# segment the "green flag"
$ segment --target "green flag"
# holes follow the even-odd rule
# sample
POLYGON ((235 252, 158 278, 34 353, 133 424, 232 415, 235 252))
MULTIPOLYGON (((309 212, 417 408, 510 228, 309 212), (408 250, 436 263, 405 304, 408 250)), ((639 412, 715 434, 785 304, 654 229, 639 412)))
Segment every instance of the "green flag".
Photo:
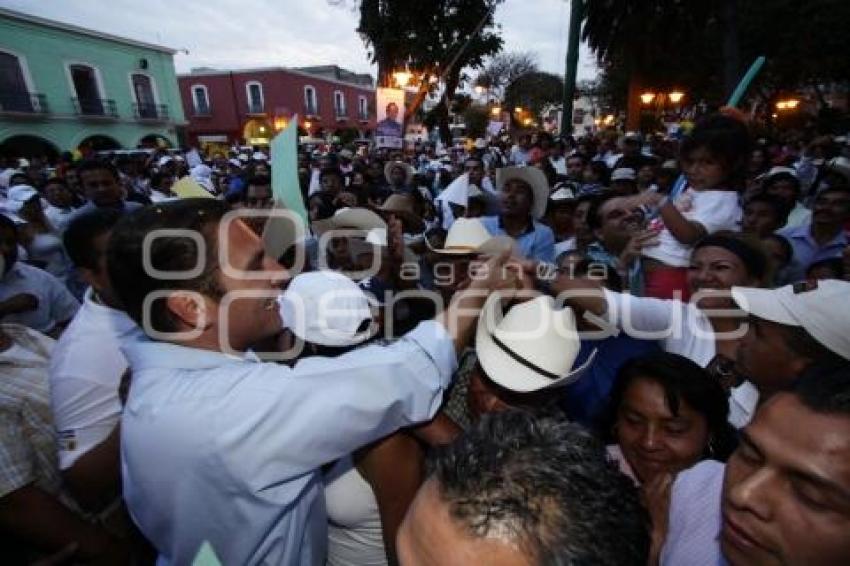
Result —
POLYGON ((307 223, 307 212, 303 199, 298 178, 297 161, 298 118, 296 114, 281 132, 271 140, 270 146, 272 179, 272 190, 274 198, 277 202, 282 204, 288 209, 298 214, 307 223))

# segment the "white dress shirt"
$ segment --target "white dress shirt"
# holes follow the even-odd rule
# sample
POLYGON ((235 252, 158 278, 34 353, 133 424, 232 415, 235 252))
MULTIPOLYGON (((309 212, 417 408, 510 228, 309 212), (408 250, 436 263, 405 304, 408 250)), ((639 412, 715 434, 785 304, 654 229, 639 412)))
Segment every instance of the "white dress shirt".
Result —
POLYGON ((206 540, 223 564, 324 565, 327 539, 327 521, 319 467, 405 426, 431 418, 436 413, 457 364, 452 341, 440 324, 429 320, 390 346, 369 346, 336 358, 308 357, 294 367, 250 361, 221 353, 141 339, 123 345, 134 379, 123 415, 121 444, 124 497, 135 522, 160 553, 159 564, 189 564, 206 540))

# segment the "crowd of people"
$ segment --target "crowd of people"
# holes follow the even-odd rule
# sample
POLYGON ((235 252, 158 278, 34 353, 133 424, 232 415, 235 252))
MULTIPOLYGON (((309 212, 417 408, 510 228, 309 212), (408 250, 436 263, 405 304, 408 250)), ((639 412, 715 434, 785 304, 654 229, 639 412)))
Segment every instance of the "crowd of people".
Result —
POLYGON ((404 151, 334 145, 300 148, 296 164, 299 187, 286 201, 272 189, 272 160, 260 147, 212 153, 160 149, 49 162, 37 155, 0 162, 0 539, 6 564, 189 564, 209 552, 222 564, 384 565, 431 566, 486 564, 715 565, 850 564, 850 145, 845 137, 755 139, 742 115, 726 111, 701 118, 682 138, 608 131, 573 139, 540 132, 445 149, 426 143, 404 151), (172 190, 179 182, 201 189, 190 199, 172 190))

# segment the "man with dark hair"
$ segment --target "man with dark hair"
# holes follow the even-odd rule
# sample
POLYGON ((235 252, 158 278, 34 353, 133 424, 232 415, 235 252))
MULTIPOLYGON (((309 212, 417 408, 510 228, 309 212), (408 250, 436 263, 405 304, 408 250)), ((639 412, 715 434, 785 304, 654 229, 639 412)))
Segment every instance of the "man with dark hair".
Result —
POLYGON ((811 222, 800 226, 782 229, 779 233, 788 239, 794 250, 792 262, 788 269, 786 282, 793 283, 804 279, 807 267, 813 263, 831 257, 840 257, 844 249, 850 243, 844 230, 844 226, 850 219, 850 185, 828 187, 816 195, 813 206, 811 222))
POLYGON ((742 232, 752 234, 757 237, 763 238, 775 232, 787 224, 789 209, 784 201, 773 195, 767 194, 757 194, 748 200, 744 206, 742 224, 742 232))
POLYGON ((126 194, 124 189, 121 185, 119 174, 116 168, 108 162, 96 160, 91 160, 82 163, 77 169, 81 185, 84 193, 89 202, 78 210, 74 215, 81 215, 99 208, 112 208, 124 212, 129 212, 143 206, 141 204, 125 200, 126 194))
POLYGON ((778 198, 783 202, 788 212, 786 223, 780 227, 791 228, 809 224, 812 212, 800 202, 801 192, 801 183, 797 172, 794 168, 777 166, 770 169, 762 182, 762 193, 778 198))
POLYGON ((494 290, 516 288, 518 271, 505 268, 506 256, 491 259, 467 291, 456 294, 448 308, 433 321, 427 321, 389 346, 369 346, 336 358, 309 357, 293 366, 259 362, 247 349, 282 332, 283 325, 277 302, 287 272, 265 253, 261 239, 241 221, 228 215, 227 205, 212 199, 186 199, 143 209, 123 218, 111 235, 106 259, 112 284, 128 314, 140 325, 148 336, 124 345, 134 379, 121 423, 123 494, 136 524, 159 551, 163 563, 190 563, 206 540, 224 564, 314 564, 324 562, 327 524, 321 487, 320 467, 410 424, 432 419, 456 366, 456 355, 470 339, 475 318, 466 313, 479 309, 486 294, 494 290))
POLYGON ((403 566, 452 566, 493 564, 533 566, 551 564, 646 565, 649 545, 647 518, 634 485, 607 460, 604 446, 582 427, 559 419, 544 417, 536 418, 527 412, 513 410, 488 415, 452 444, 436 451, 430 463, 431 476, 421 487, 402 524, 397 541, 399 561, 403 566))
POLYGON ((13 221, 4 215, 0 215, 0 316, 3 322, 18 323, 54 337, 58 336, 77 311, 79 303, 62 283, 51 274, 18 260, 19 241, 17 228, 13 221))
POLYGON ((376 128, 376 135, 381 136, 400 138, 403 136, 402 125, 398 118, 399 112, 399 107, 395 102, 391 102, 386 105, 385 112, 385 118, 377 123, 376 128))
POLYGON ((566 174, 569 180, 578 183, 584 183, 584 170, 587 163, 587 160, 585 156, 581 154, 576 153, 567 157, 566 162, 566 174))
POLYGON ((757 386, 762 401, 776 392, 789 388, 802 376, 818 367, 838 366, 850 362, 850 288, 850 282, 831 280, 790 285, 775 290, 733 287, 732 294, 739 307, 750 315, 747 330, 737 350, 736 370, 757 386))
POLYGON ((661 552, 661 565, 698 564, 728 564, 735 566, 758 564, 814 564, 828 566, 844 566, 850 559, 850 387, 850 364, 801 379, 793 390, 779 393, 760 406, 751 424, 742 431, 740 445, 725 465, 708 460, 678 475, 670 493, 669 514, 663 506, 650 501, 656 531, 654 540, 665 541, 661 552))
POLYGON ((123 215, 115 209, 105 208, 96 210, 75 218, 64 234, 64 244, 81 277, 88 285, 82 306, 57 343, 50 363, 51 404, 58 437, 59 466, 68 487, 82 506, 91 511, 98 512, 112 504, 121 494, 119 442, 122 405, 118 392, 129 363, 119 348, 120 342, 139 332, 138 327, 122 310, 111 285, 106 266, 106 249, 111 230, 123 215))

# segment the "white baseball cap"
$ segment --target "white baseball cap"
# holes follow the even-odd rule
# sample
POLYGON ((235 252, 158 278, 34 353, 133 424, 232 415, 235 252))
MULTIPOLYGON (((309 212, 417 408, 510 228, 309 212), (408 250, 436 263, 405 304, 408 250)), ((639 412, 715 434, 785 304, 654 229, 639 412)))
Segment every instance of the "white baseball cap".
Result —
POLYGON ((285 292, 277 298, 284 327, 288 328, 299 338, 309 343, 334 347, 354 346, 363 342, 375 335, 378 326, 374 322, 368 295, 350 279, 336 272, 324 270, 300 274, 293 278, 285 292))
POLYGON ((619 168, 614 170, 611 176, 611 181, 632 180, 632 181, 636 180, 636 174, 634 169, 630 168, 619 168))
POLYGON ((741 309, 759 318, 784 325, 801 327, 818 342, 841 357, 850 360, 850 293, 850 282, 838 280, 822 280, 814 282, 805 282, 774 289, 765 289, 738 287, 732 287, 732 296, 741 309))

